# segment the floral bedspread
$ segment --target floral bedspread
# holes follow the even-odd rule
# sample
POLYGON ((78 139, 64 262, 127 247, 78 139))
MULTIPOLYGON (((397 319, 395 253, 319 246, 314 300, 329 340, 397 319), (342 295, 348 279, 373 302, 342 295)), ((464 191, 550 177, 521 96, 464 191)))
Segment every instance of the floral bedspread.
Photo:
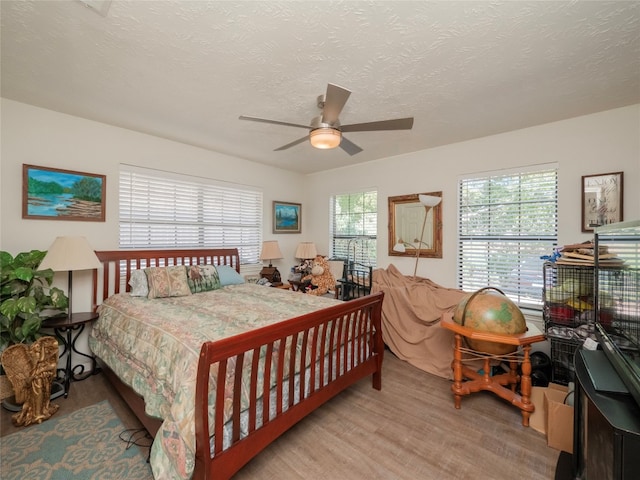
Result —
POLYGON ((95 324, 89 340, 92 351, 99 357, 126 383, 144 398, 148 415, 164 419, 154 441, 151 452, 151 466, 156 479, 191 478, 195 461, 195 388, 198 358, 201 346, 206 341, 218 340, 336 304, 337 300, 249 284, 227 286, 221 289, 187 296, 155 299, 118 294, 107 299, 100 308, 100 318, 95 324))

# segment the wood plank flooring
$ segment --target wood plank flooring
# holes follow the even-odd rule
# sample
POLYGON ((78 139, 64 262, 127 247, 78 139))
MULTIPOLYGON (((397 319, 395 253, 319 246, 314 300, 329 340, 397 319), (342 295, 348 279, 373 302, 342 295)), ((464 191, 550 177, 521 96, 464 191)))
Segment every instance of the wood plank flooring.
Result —
MULTIPOLYGON (((430 375, 398 359, 387 351, 384 362, 382 391, 372 390, 370 378, 362 380, 314 412, 283 435, 242 469, 234 478, 241 480, 256 479, 316 479, 339 478, 343 480, 378 479, 417 480, 443 480, 462 479, 509 480, 521 478, 531 480, 553 480, 559 452, 546 446, 545 436, 521 425, 520 410, 488 392, 481 392, 463 398, 461 410, 454 409, 449 381, 430 375)), ((69 397, 55 400, 61 407, 58 416, 107 398, 129 429, 140 425, 103 376, 99 374, 81 382, 72 383, 69 397)), ((18 430, 10 423, 10 413, 2 409, 0 416, 1 436, 18 430)))

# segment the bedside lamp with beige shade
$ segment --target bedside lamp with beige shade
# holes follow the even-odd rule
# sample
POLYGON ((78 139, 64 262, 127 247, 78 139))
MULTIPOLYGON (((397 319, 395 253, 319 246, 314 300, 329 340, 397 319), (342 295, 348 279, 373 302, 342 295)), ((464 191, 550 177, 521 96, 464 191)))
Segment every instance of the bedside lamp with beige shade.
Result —
POLYGON ((272 265, 271 261, 277 259, 282 259, 283 256, 279 247, 278 241, 274 240, 263 242, 262 250, 260 255, 260 259, 269 261, 269 267, 263 267, 260 273, 261 278, 266 278, 273 286, 277 286, 281 284, 281 275, 277 268, 272 265))
POLYGON ((69 303, 68 316, 71 317, 73 305, 72 300, 72 287, 73 271, 88 270, 97 269, 103 267, 86 238, 82 236, 61 236, 56 238, 52 245, 49 248, 45 257, 38 268, 42 270, 50 269, 55 272, 64 271, 68 271, 68 295, 69 303))
POLYGON ((303 260, 307 260, 314 259, 317 255, 317 250, 314 242, 301 242, 297 247, 295 254, 295 257, 303 260))

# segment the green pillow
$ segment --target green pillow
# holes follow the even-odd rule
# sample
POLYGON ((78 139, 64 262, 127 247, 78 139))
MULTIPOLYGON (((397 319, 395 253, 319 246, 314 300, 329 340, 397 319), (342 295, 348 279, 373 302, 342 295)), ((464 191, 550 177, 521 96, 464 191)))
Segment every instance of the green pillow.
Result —
POLYGON ((221 287, 220 280, 216 267, 212 265, 193 265, 188 267, 188 282, 190 290, 193 294, 197 293, 219 289, 221 287))

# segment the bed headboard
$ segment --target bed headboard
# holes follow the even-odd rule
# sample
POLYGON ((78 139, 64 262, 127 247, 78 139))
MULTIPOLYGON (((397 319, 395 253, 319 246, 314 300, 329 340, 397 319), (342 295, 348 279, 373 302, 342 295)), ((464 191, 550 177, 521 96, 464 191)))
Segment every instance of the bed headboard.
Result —
POLYGON ((232 249, 194 249, 138 250, 127 250, 95 251, 96 255, 103 265, 102 271, 95 270, 93 277, 93 311, 109 296, 121 292, 130 291, 129 280, 133 270, 142 269, 150 267, 160 267, 178 265, 229 265, 240 274, 240 260, 237 247, 232 249))

